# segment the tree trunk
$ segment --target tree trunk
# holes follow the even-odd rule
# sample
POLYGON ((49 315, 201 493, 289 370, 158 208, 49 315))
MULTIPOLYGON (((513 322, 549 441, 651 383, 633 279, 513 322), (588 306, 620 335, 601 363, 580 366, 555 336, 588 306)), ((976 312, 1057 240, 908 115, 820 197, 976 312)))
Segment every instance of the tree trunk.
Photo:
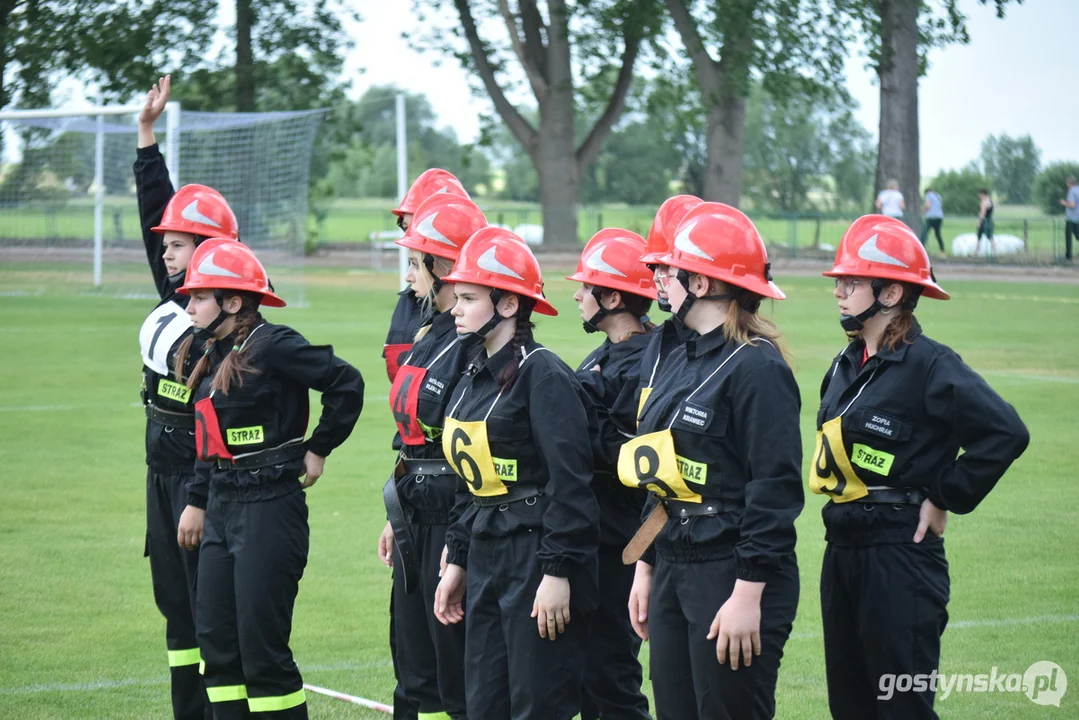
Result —
POLYGON ((880 115, 878 159, 876 173, 875 195, 893 179, 898 181, 906 205, 905 220, 917 233, 921 230, 918 89, 919 64, 918 59, 918 24, 919 0, 882 0, 880 6, 881 18, 881 56, 878 72, 880 87, 880 115))
POLYGON ((721 202, 735 207, 739 207, 742 181, 745 128, 745 98, 730 95, 712 106, 708 114, 707 157, 702 200, 721 202))
POLYGON ((579 187, 579 174, 574 133, 574 95, 568 22, 568 15, 563 2, 549 2, 550 23, 546 59, 547 89, 539 103, 539 139, 537 152, 533 159, 537 170, 544 225, 544 247, 579 248, 577 233, 577 206, 579 187))
POLYGON ((255 112, 255 90, 251 28, 254 23, 254 15, 252 9, 252 0, 236 0, 236 60, 235 71, 236 93, 236 111, 241 112, 255 112))

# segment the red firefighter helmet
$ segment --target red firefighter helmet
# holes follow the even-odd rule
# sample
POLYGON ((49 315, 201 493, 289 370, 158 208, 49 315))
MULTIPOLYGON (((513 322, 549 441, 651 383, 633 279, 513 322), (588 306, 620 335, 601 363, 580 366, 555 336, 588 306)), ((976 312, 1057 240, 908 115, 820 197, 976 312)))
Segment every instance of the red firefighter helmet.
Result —
POLYGON ((652 274, 640 260, 645 244, 644 238, 630 231, 619 228, 606 228, 595 234, 589 241, 582 252, 575 272, 566 279, 598 287, 640 295, 655 300, 657 296, 652 274))
POLYGON ((722 281, 769 298, 785 299, 784 293, 772 282, 766 248, 757 230, 749 218, 736 208, 720 203, 705 202, 689 211, 677 228, 671 251, 660 259, 659 263, 722 281))
POLYGON ((438 168, 432 168, 425 171, 414 181, 397 208, 393 209, 392 213, 400 217, 406 214, 415 214, 421 204, 432 195, 449 193, 468 198, 470 197, 457 177, 445 170, 438 168))
POLYGON ((464 245, 452 272, 442 280, 449 283, 470 283, 506 291, 535 300, 535 311, 541 314, 553 316, 559 314, 543 295, 543 282, 541 270, 537 260, 525 242, 518 236, 506 229, 489 226, 476 232, 464 245))
POLYGON ((854 221, 842 237, 836 255, 833 268, 822 274, 829 277, 851 276, 875 278, 910 283, 922 287, 922 295, 929 298, 947 300, 951 296, 936 283, 928 254, 916 235, 901 220, 881 215, 866 215, 854 221))
POLYGON ((262 295, 261 304, 270 307, 284 307, 287 303, 275 294, 270 287, 267 274, 263 266, 249 247, 227 238, 211 238, 200 244, 193 254, 186 273, 185 282, 178 292, 186 294, 198 289, 245 291, 262 295))
POLYGON ((667 199, 658 209, 648 234, 644 255, 640 259, 641 263, 650 264, 658 263, 661 257, 665 255, 670 251, 675 231, 682 220, 689 211, 703 203, 701 199, 691 195, 678 195, 667 199))
POLYGON ((427 198, 417 209, 406 234, 395 242, 399 245, 416 251, 456 261, 465 242, 479 230, 487 225, 487 220, 481 210, 470 200, 465 197, 451 194, 438 194, 427 198))
POLYGON ((204 185, 190 184, 182 187, 173 195, 166 206, 160 224, 151 228, 152 232, 163 234, 167 231, 181 232, 204 237, 238 239, 238 225, 235 215, 225 199, 218 191, 204 185))

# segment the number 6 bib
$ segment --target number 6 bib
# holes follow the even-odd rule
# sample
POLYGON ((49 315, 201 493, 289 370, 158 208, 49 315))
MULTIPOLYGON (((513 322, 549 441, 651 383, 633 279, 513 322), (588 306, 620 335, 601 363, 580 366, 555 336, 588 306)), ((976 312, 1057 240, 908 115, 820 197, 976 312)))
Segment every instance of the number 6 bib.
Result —
POLYGON ((483 497, 490 497, 508 494, 509 490, 497 473, 488 440, 486 420, 463 422, 446 417, 442 440, 444 454, 456 474, 465 480, 471 493, 483 497))

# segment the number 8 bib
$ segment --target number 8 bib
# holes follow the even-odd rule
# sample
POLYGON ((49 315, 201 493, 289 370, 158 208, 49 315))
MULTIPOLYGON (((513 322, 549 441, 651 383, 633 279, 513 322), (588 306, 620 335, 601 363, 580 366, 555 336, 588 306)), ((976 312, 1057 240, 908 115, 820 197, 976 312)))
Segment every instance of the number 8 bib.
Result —
POLYGON ((625 443, 620 449, 617 466, 617 470, 620 481, 629 487, 646 489, 664 498, 700 503, 703 499, 699 493, 690 488, 680 471, 672 433, 668 428, 661 431, 645 434, 625 443))

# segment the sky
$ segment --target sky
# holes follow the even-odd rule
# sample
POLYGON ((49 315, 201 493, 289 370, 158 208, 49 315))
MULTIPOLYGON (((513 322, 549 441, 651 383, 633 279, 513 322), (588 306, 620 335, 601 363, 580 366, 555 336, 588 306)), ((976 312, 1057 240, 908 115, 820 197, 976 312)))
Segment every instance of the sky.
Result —
MULTIPOLYGON (((921 80, 919 104, 922 176, 933 177, 942 169, 961 168, 979 156, 981 142, 990 134, 1031 135, 1042 152, 1043 164, 1061 160, 1079 160, 1079 0, 1027 0, 1022 6, 1009 5, 1007 19, 998 20, 992 7, 982 7, 976 0, 959 0, 966 13, 971 41, 967 46, 954 45, 931 51, 929 75, 921 80)), ((480 113, 494 112, 489 102, 470 96, 468 77, 454 59, 414 51, 400 33, 414 24, 410 0, 358 0, 363 21, 350 27, 357 44, 346 61, 346 76, 352 80, 354 98, 372 85, 396 84, 409 91, 426 93, 442 125, 453 127, 462 142, 476 140, 480 113)), ((865 69, 865 58, 851 57, 846 66, 847 88, 859 105, 858 118, 876 137, 879 121, 879 91, 873 71, 865 69)))

